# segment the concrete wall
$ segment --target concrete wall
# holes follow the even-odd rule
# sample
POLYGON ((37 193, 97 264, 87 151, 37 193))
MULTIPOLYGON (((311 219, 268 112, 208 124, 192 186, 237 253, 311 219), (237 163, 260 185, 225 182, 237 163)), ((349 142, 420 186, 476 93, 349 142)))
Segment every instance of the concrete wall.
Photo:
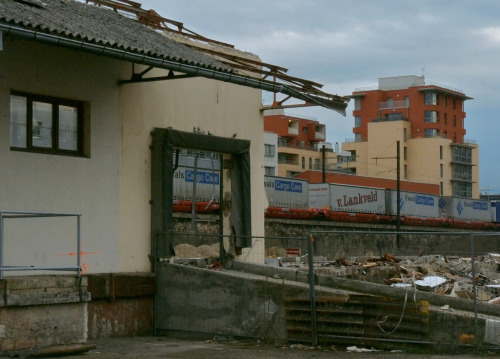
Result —
POLYGON ((282 340, 286 339, 286 330, 284 300, 286 293, 282 281, 272 281, 252 280, 249 276, 227 275, 221 275, 214 271, 183 266, 165 264, 158 270, 159 281, 166 285, 162 288, 158 288, 158 298, 157 317, 159 334, 165 334, 188 331, 193 334, 212 339, 214 333, 231 336, 263 338, 282 340))
POLYGON ((85 343, 87 339, 87 302, 91 299, 87 289, 87 282, 85 278, 80 279, 69 276, 32 276, 5 279, 0 281, 0 293, 1 297, 0 306, 0 351, 6 351, 65 344, 85 343))

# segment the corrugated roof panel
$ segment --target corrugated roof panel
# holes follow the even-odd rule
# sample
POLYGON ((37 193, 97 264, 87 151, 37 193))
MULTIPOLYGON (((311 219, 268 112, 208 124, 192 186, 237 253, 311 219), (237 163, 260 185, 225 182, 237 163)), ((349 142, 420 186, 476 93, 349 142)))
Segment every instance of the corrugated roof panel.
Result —
POLYGON ((86 4, 71 0, 1 0, 0 5, 0 23, 15 25, 54 35, 117 48, 129 51, 212 69, 219 71, 233 72, 232 68, 208 56, 170 39, 134 20, 121 15, 109 9, 86 4))

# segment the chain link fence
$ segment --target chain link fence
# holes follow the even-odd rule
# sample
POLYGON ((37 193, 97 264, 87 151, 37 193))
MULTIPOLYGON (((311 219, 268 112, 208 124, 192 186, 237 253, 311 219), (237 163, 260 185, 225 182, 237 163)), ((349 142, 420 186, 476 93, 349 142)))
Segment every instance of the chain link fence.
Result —
POLYGON ((309 343, 315 345, 366 345, 380 348, 413 345, 449 348, 472 347, 496 348, 500 343, 500 256, 498 233, 432 232, 322 231, 312 231, 303 237, 252 237, 252 248, 240 250, 234 247, 234 237, 208 233, 190 233, 186 231, 168 234, 176 256, 163 259, 157 269, 159 281, 155 320, 158 333, 183 332, 213 338, 246 337, 277 343, 309 343))

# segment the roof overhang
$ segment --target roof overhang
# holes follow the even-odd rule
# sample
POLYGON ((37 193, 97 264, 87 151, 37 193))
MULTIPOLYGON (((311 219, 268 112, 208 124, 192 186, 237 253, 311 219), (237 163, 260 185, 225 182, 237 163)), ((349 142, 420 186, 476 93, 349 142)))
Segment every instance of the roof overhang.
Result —
POLYGON ((423 92, 430 92, 439 93, 452 96, 463 99, 464 100, 471 100, 474 98, 470 97, 469 97, 464 94, 463 93, 444 88, 432 85, 432 86, 420 88, 418 91, 423 92))
MULTIPOLYGON (((0 31, 5 35, 36 41, 52 45, 108 57, 136 64, 144 65, 154 68, 164 69, 191 76, 197 76, 263 90, 268 92, 284 94, 286 98, 275 107, 280 107, 283 102, 291 98, 304 101, 304 105, 291 105, 295 106, 320 106, 337 111, 345 116, 345 111, 349 101, 348 97, 329 94, 320 89, 321 85, 314 82, 297 78, 285 74, 286 70, 281 67, 267 64, 257 61, 252 64, 248 61, 244 62, 239 58, 232 57, 221 60, 217 60, 222 66, 206 66, 196 63, 191 63, 174 58, 165 53, 144 53, 137 49, 120 47, 114 44, 92 41, 83 37, 78 37, 59 33, 46 29, 41 30, 23 22, 2 21, 0 25, 0 31), (238 71, 242 65, 247 72, 253 72, 252 76, 238 71), (263 68, 269 68, 269 70, 258 70, 263 68), (259 75, 254 74, 260 71, 259 75)), ((216 53, 213 58, 221 59, 221 53, 216 53)), ((199 48, 195 48, 191 51, 204 52, 199 48)))

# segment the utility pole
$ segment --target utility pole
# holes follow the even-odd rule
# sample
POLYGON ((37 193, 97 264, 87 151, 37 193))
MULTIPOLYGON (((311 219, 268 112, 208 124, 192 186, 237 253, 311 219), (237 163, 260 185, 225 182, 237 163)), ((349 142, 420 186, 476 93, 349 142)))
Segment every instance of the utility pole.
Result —
POLYGON ((401 202, 400 185, 400 141, 397 141, 397 157, 396 155, 397 163, 397 205, 396 226, 396 231, 398 232, 397 237, 397 246, 399 250, 400 244, 400 235, 399 235, 401 223, 400 206, 401 202))
POLYGON ((323 145, 321 150, 322 152, 322 183, 326 183, 326 158, 325 149, 325 145, 323 145))

